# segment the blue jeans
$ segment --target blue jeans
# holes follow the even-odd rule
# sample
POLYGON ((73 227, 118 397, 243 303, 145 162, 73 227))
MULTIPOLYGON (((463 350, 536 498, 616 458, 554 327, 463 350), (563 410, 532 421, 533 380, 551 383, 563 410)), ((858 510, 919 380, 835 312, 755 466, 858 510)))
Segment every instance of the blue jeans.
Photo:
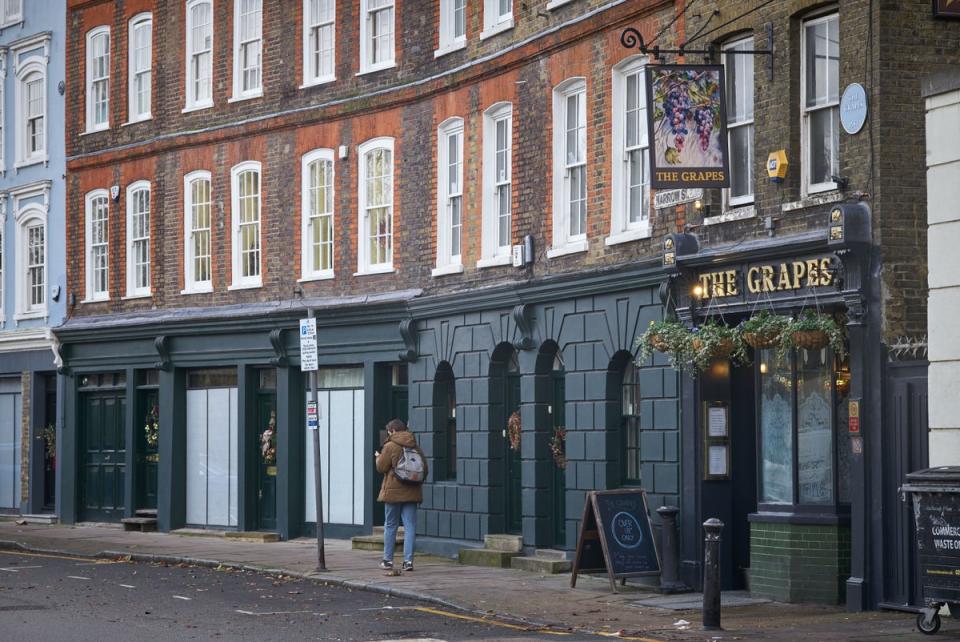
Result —
POLYGON ((384 549, 383 560, 393 561, 398 524, 401 518, 405 529, 404 538, 404 562, 413 562, 415 543, 417 503, 412 502, 400 503, 386 502, 385 506, 384 549))

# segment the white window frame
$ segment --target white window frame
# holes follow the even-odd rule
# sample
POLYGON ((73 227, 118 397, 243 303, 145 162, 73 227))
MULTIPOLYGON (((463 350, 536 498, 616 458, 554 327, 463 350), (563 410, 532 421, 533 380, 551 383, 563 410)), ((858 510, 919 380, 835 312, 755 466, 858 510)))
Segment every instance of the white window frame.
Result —
POLYGON ((396 0, 384 0, 385 4, 375 7, 370 6, 372 0, 360 0, 360 71, 358 75, 375 72, 385 69, 396 67, 396 0), (391 11, 390 42, 390 57, 375 63, 368 59, 372 54, 372 40, 375 36, 371 25, 373 14, 378 12, 387 10, 391 11))
POLYGON ((437 131, 437 237, 436 241, 437 247, 436 267, 432 272, 432 277, 462 272, 463 234, 463 225, 465 214, 464 183, 464 119, 459 117, 451 117, 442 122, 437 131), (449 142, 451 138, 457 138, 456 184, 451 191, 450 179, 450 158, 449 142), (459 221, 454 231, 452 204, 453 199, 459 199, 459 221), (459 251, 455 253, 453 240, 454 232, 458 238, 459 251))
POLYGON ((439 47, 433 54, 437 57, 465 48, 467 40, 466 36, 468 16, 468 0, 439 0, 439 47), (457 24, 456 15, 458 3, 462 5, 463 19, 463 34, 456 34, 456 28, 457 24))
POLYGON ((110 246, 109 242, 110 228, 110 200, 108 191, 104 189, 97 189, 85 194, 84 258, 85 272, 85 298, 83 302, 104 301, 109 299, 110 278, 110 246), (93 223, 94 201, 102 198, 106 205, 106 215, 105 224, 106 232, 105 255, 106 261, 105 270, 104 289, 100 291, 95 290, 96 272, 93 263, 93 223))
POLYGON ((0 195, 0 328, 5 324, 7 308, 5 298, 7 291, 4 280, 7 266, 7 249, 5 244, 7 236, 6 233, 6 221, 7 195, 0 195))
MULTIPOLYGON (((6 121, 5 120, 7 113, 5 100, 6 96, 5 83, 1 82, 6 78, 7 61, 7 51, 0 51, 0 175, 2 175, 6 168, 6 163, 7 159, 5 151, 5 146, 7 131, 6 121)), ((15 153, 14 159, 17 157, 15 153)))
POLYGON ((88 31, 86 35, 86 133, 90 133, 110 129, 110 89, 111 41, 110 26, 102 25, 88 31), (94 62, 92 45, 93 40, 101 36, 106 36, 106 63, 107 73, 105 77, 93 78, 93 66, 94 62), (94 82, 106 82, 106 119, 102 122, 95 122, 95 107, 93 99, 94 82))
POLYGON ((631 56, 614 66, 612 71, 611 166, 611 231, 605 242, 607 246, 651 237, 651 216, 653 211, 649 178, 649 144, 646 117, 646 104, 645 67, 649 62, 646 56, 631 56), (642 150, 645 168, 646 183, 643 192, 643 213, 640 221, 630 221, 630 183, 631 170, 628 151, 642 150), (628 77, 637 75, 640 91, 638 132, 640 143, 629 150, 626 145, 627 134, 626 119, 628 77))
POLYGON ((262 203, 263 177, 260 161, 245 161, 234 166, 231 170, 231 207, 232 229, 232 285, 228 287, 229 290, 260 287, 262 284, 263 258, 263 210, 262 203), (240 224, 240 206, 239 179, 241 175, 248 171, 256 171, 258 178, 258 188, 256 196, 258 210, 256 223, 240 224), (258 261, 258 270, 256 275, 242 276, 241 237, 241 231, 242 225, 253 225, 256 225, 258 261))
POLYGON ((483 30, 479 36, 481 40, 488 38, 514 27, 513 4, 513 0, 484 0, 484 26, 483 30))
POLYGON ((396 159, 394 151, 394 139, 390 137, 378 137, 365 142, 358 147, 358 228, 361 232, 357 234, 358 242, 358 275, 389 273, 394 271, 393 258, 395 251, 395 245, 394 222, 396 217, 395 206, 395 171, 396 159), (390 166, 389 175, 390 181, 389 202, 381 207, 388 208, 389 226, 390 260, 374 264, 370 263, 367 248, 369 240, 368 234, 366 180, 367 182, 366 159, 367 154, 380 149, 390 152, 390 166))
POLYGON ((316 149, 302 156, 301 171, 301 276, 300 281, 328 279, 334 278, 335 252, 335 244, 334 239, 336 227, 336 204, 335 181, 336 169, 333 149, 316 149), (310 167, 315 162, 329 162, 331 171, 328 189, 331 205, 329 213, 322 212, 314 213, 311 208, 312 201, 310 191, 312 187, 310 176, 310 167), (314 253, 312 227, 317 219, 329 216, 331 231, 330 264, 329 268, 314 269, 314 253))
POLYGON ((578 234, 570 234, 570 202, 565 196, 569 191, 569 178, 571 168, 584 166, 584 181, 585 204, 589 202, 589 193, 586 187, 587 173, 589 169, 587 139, 587 96, 586 79, 582 77, 575 77, 566 80, 555 87, 553 94, 553 245, 547 254, 548 258, 578 252, 582 252, 588 250, 587 229, 590 213, 585 214, 584 229, 578 234), (583 127, 583 136, 579 137, 578 144, 583 146, 583 160, 574 164, 566 163, 566 132, 567 99, 575 95, 580 95, 578 122, 582 117, 583 127))
POLYGON ((513 130, 513 110, 511 102, 497 102, 489 107, 483 114, 483 134, 482 151, 483 155, 482 176, 482 224, 481 257, 475 265, 480 268, 512 264, 513 188, 512 172, 513 130), (501 247, 499 235, 501 213, 499 207, 498 189, 505 185, 510 192, 510 237, 507 245, 501 247), (507 144, 506 153, 506 176, 498 176, 497 148, 497 125, 500 121, 505 123, 507 144))
POLYGON ((152 277, 151 262, 151 248, 152 202, 151 183, 146 180, 141 180, 131 183, 126 189, 126 268, 127 294, 125 298, 132 298, 147 297, 151 295, 151 281, 152 277), (135 227, 134 222, 136 200, 135 196, 142 191, 147 191, 147 204, 146 215, 147 221, 146 236, 134 237, 133 232, 135 227), (146 240, 147 284, 138 286, 136 282, 137 258, 135 250, 135 244, 146 240))
POLYGON ((23 22, 22 0, 1 0, 0 5, 0 27, 7 27, 23 22), (12 3, 16 6, 11 7, 12 3))
POLYGON ((213 261, 213 202, 212 179, 211 172, 204 170, 196 170, 184 175, 184 289, 180 294, 208 293, 213 291, 212 283, 213 261), (210 278, 206 280, 197 280, 194 266, 196 257, 194 250, 194 233, 204 228, 193 228, 193 184, 197 181, 206 181, 209 186, 209 200, 207 204, 209 211, 209 227, 205 228, 209 235, 209 259, 210 263, 208 274, 210 278))
POLYGON ((128 58, 128 124, 152 119, 152 50, 153 46, 152 31, 152 13, 146 12, 135 16, 129 21, 127 54, 128 58), (137 65, 135 46, 137 30, 145 28, 147 32, 146 69, 137 69, 137 65), (136 89, 137 81, 139 76, 146 76, 147 81, 147 110, 138 112, 138 97, 136 89))
POLYGON ((264 1, 260 0, 260 19, 257 25, 257 37, 241 43, 241 8, 244 0, 234 0, 233 25, 233 94, 228 102, 232 102, 259 97, 263 95, 264 58, 263 17, 264 1), (260 55, 259 68, 258 72, 259 82, 257 86, 246 89, 243 88, 244 72, 241 56, 242 45, 259 41, 260 55))
POLYGON ((314 86, 336 80, 336 0, 303 0, 303 87, 314 86), (329 30, 330 36, 330 68, 328 73, 322 73, 314 62, 313 49, 314 45, 312 31, 317 28, 317 40, 322 40, 322 34, 325 30, 329 30), (321 6, 326 3, 329 7, 329 14, 321 20, 311 22, 311 4, 316 1, 321 6))
MULTIPOLYGON (((745 206, 754 203, 756 186, 754 170, 755 161, 754 152, 755 131, 750 137, 751 143, 748 147, 748 161, 749 181, 752 188, 750 194, 734 197, 732 193, 732 188, 723 189, 723 198, 724 210, 745 206)), ((733 167, 732 157, 733 147, 731 134, 734 130, 748 127, 754 130, 754 108, 752 105, 749 116, 739 121, 735 120, 736 116, 727 109, 727 125, 728 149, 731 156, 730 166, 733 167)), ((754 37, 751 35, 736 39, 722 45, 721 56, 724 65, 728 66, 728 59, 726 53, 731 50, 752 50, 754 46, 754 37)), ((754 60, 751 55, 739 54, 733 54, 732 59, 734 64, 740 61, 754 60)), ((727 73, 727 96, 740 89, 740 85, 735 86, 730 83, 731 74, 727 73)), ((752 92, 755 96, 754 76, 750 76, 749 81, 752 87, 752 92)), ((737 73, 734 78, 739 79, 746 78, 742 73, 737 73)))
POLYGON ((19 168, 48 161, 48 100, 46 62, 37 56, 31 56, 28 62, 18 66, 16 76, 17 80, 16 85, 15 123, 16 131, 15 137, 16 153, 15 167, 19 168), (29 124, 28 110, 27 81, 35 74, 39 75, 43 95, 42 99, 43 107, 41 116, 42 122, 40 132, 43 142, 43 148, 32 153, 29 149, 30 139, 27 132, 29 124))
POLYGON ((47 297, 49 282, 48 252, 47 215, 43 207, 35 203, 30 203, 17 212, 16 231, 16 277, 17 284, 16 291, 17 311, 15 315, 15 320, 45 318, 48 312, 47 297), (38 221, 43 230, 43 250, 44 261, 42 266, 43 272, 43 303, 34 305, 30 303, 30 267, 28 253, 29 231, 38 221))
POLYGON ((186 112, 208 108, 213 106, 213 90, 214 86, 213 71, 213 50, 215 35, 215 26, 213 8, 213 0, 190 0, 186 6, 185 22, 186 26, 185 77, 185 106, 182 112, 186 112), (200 5, 207 5, 210 13, 210 48, 194 52, 194 27, 192 19, 193 9, 200 5), (200 56, 208 53, 206 68, 210 83, 210 96, 201 100, 197 98, 196 83, 197 78, 194 74, 194 68, 193 61, 195 56, 200 56))
MULTIPOLYGON (((837 184, 832 181, 817 183, 811 183, 811 165, 810 156, 812 149, 810 138, 810 116, 812 112, 828 109, 839 109, 840 88, 838 78, 838 88, 836 100, 830 100, 812 107, 806 105, 807 90, 806 73, 806 35, 808 27, 833 20, 837 20, 838 34, 839 38, 839 15, 834 8, 833 11, 804 20, 801 26, 801 47, 800 56, 801 106, 802 194, 805 196, 837 189, 837 184)), ((837 163, 837 173, 839 173, 839 138, 838 136, 837 163)))

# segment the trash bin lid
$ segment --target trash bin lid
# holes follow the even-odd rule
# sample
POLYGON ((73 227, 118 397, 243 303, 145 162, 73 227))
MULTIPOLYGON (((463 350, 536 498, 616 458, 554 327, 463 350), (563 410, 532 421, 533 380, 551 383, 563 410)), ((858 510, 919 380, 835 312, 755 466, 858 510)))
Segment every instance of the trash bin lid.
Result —
POLYGON ((939 484, 956 485, 960 488, 960 466, 938 466, 909 473, 906 475, 908 482, 923 484, 939 484))

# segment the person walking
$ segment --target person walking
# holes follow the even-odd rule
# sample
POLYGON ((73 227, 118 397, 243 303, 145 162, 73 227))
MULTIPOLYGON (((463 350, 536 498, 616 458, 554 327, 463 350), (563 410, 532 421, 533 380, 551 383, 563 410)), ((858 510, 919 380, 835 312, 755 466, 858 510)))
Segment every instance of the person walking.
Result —
POLYGON ((398 523, 401 519, 404 527, 403 571, 412 571, 415 545, 417 507, 422 501, 422 483, 428 472, 426 460, 413 435, 402 420, 394 419, 386 424, 388 438, 381 451, 376 453, 376 470, 384 475, 378 499, 385 507, 384 548, 380 569, 392 570, 398 523), (420 456, 418 463, 410 451, 420 456), (408 470, 417 471, 412 476, 408 470), (411 478, 405 482, 404 477, 411 478))

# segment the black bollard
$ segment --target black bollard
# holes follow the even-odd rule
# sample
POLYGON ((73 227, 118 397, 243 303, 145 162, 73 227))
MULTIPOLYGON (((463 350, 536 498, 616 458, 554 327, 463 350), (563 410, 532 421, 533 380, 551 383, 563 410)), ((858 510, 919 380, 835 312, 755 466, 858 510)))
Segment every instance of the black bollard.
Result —
POLYGON ((662 539, 661 543, 662 561, 660 584, 661 592, 670 593, 682 590, 686 586, 679 579, 679 555, 677 521, 677 515, 680 509, 675 506, 662 506, 656 510, 661 517, 662 527, 662 539))
POLYGON ((704 572, 703 601, 703 630, 721 630, 721 624, 720 555, 720 534, 724 525, 719 519, 711 518, 703 523, 706 534, 705 539, 704 572))

